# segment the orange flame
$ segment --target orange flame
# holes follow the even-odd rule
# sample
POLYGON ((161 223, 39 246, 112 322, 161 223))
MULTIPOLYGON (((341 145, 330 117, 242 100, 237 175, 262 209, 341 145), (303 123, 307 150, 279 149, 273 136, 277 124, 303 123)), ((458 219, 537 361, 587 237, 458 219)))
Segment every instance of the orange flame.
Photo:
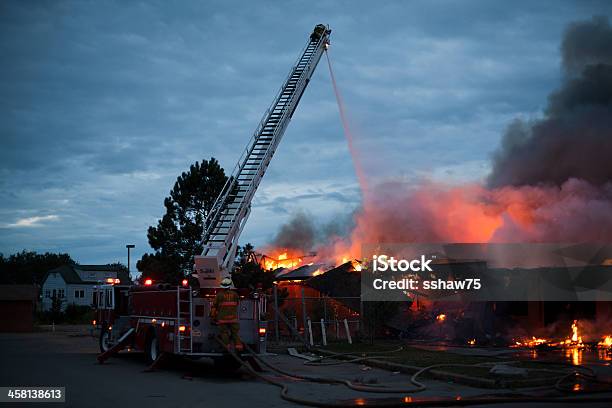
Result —
POLYGON ((603 348, 612 348, 612 335, 607 335, 602 338, 602 340, 598 343, 598 347, 603 348))
POLYGON ((545 344, 549 342, 549 340, 544 338, 537 338, 534 336, 530 339, 515 340, 515 344, 510 347, 528 347, 530 348, 545 344))
POLYGON ((579 334, 578 321, 574 320, 571 326, 572 333, 570 338, 569 336, 562 344, 566 347, 570 347, 579 348, 584 347, 584 345, 582 341, 582 337, 579 334))
MULTIPOLYGON (((577 240, 607 241, 612 239, 612 222, 584 216, 592 202, 599 202, 601 193, 597 188, 583 181, 571 179, 559 187, 541 186, 504 187, 492 189, 476 183, 453 186, 430 182, 416 186, 394 182, 378 185, 364 200, 362 209, 354 215, 355 225, 347 239, 335 238, 315 248, 320 261, 335 261, 337 265, 352 259, 358 259, 369 254, 360 254, 363 243, 422 242, 454 242, 471 243, 504 242, 571 242, 577 240)), ((612 209, 612 203, 605 208, 612 209)))
POLYGON ((266 255, 261 259, 261 266, 267 270, 272 270, 280 268, 296 268, 302 265, 303 259, 303 255, 300 253, 286 249, 278 248, 265 248, 266 255))

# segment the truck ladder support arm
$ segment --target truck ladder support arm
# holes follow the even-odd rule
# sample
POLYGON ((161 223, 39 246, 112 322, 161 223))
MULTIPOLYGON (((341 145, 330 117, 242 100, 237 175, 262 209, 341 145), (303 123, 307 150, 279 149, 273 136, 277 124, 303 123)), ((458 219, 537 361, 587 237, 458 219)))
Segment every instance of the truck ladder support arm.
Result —
POLYGON ((329 45, 330 28, 320 23, 315 28, 296 62, 270 106, 266 111, 208 215, 204 225, 204 232, 202 241, 203 249, 202 255, 195 257, 194 271, 199 281, 201 287, 217 287, 221 279, 229 274, 235 258, 238 245, 238 240, 250 212, 251 202, 258 187, 290 121, 323 53, 329 45))

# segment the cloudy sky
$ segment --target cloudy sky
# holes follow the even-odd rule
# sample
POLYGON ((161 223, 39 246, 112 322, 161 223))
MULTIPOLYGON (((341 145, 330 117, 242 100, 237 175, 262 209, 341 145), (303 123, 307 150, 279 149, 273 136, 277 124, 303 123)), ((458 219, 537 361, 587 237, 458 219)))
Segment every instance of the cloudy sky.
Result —
MULTIPOLYGON (((426 177, 455 182, 483 179, 489 170, 489 158, 512 118, 539 118, 549 92, 561 81, 559 43, 567 23, 612 13, 612 6, 603 1, 496 2, 482 1, 320 2, 185 1, 177 2, 0 2, 0 232, 0 253, 9 254, 22 249, 69 252, 79 263, 125 262, 125 243, 136 243, 135 259, 148 249, 145 230, 162 215, 164 199, 179 174, 195 161, 214 156, 230 170, 316 23, 327 23, 333 29, 330 55, 355 135, 355 142, 369 178, 411 180, 426 177)), ((266 243, 292 214, 303 210, 323 223, 347 215, 359 205, 360 195, 326 66, 322 60, 257 193, 242 242, 266 243)))

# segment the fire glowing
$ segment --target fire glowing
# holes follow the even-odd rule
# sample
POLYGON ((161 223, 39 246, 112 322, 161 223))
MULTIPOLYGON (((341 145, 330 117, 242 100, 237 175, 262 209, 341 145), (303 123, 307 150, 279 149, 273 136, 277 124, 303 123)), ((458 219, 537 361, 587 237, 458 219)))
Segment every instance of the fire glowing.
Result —
POLYGON ((571 337, 568 338, 561 344, 567 347, 572 347, 579 348, 584 347, 584 345, 582 341, 582 337, 579 335, 578 322, 577 320, 574 320, 571 326, 571 328, 572 332, 571 337))
POLYGON ((603 348, 612 348, 612 335, 605 335, 602 340, 598 343, 598 347, 603 348))
POLYGON ((550 340, 543 338, 537 338, 533 335, 531 339, 524 339, 519 341, 515 341, 515 344, 511 347, 528 347, 530 348, 538 346, 544 344, 545 344, 550 340))
POLYGON ((582 338, 578 336, 578 329, 577 322, 575 319, 571 326, 572 328, 572 339, 571 337, 572 342, 578 342, 582 343, 582 338))
POLYGON ((362 261, 351 256, 346 252, 339 252, 343 255, 337 255, 329 256, 329 253, 324 251, 324 256, 319 256, 316 252, 312 252, 305 254, 302 250, 291 248, 279 248, 272 246, 268 246, 261 249, 260 257, 258 261, 264 270, 275 270, 279 268, 295 269, 305 265, 311 265, 316 262, 326 264, 327 268, 322 268, 314 272, 313 276, 320 275, 333 267, 350 263, 351 270, 359 272, 363 269, 362 261))
MULTIPOLYGON (((559 340, 554 340, 543 338, 538 338, 534 336, 530 339, 529 338, 523 339, 515 340, 512 347, 522 347, 533 348, 541 345, 545 345, 553 347, 561 347, 569 351, 566 354, 574 360, 577 358, 570 353, 571 349, 581 349, 585 347, 582 337, 579 330, 579 324, 578 320, 574 320, 571 325, 571 334, 566 338, 559 340)), ((612 338, 609 339, 612 345, 612 338)))
POLYGON ((268 248, 266 251, 266 255, 262 256, 260 263, 263 268, 267 270, 274 270, 280 268, 295 268, 302 265, 303 259, 303 255, 299 253, 291 251, 287 249, 280 249, 268 248))
POLYGON ((450 186, 432 182, 414 186, 398 182, 385 183, 370 187, 373 193, 364 198, 363 206, 354 216, 355 226, 346 238, 335 237, 314 248, 320 261, 336 261, 336 265, 349 260, 362 258, 361 250, 363 243, 424 242, 459 242, 468 243, 608 241, 612 240, 612 219, 602 216, 612 212, 612 190, 605 192, 582 180, 570 179, 560 186, 509 186, 497 188, 488 188, 479 184, 466 184, 459 186, 450 186), (585 217, 591 207, 602 209, 592 217, 585 217))
POLYGON ((322 274, 323 272, 320 268, 318 269, 312 273, 312 276, 318 276, 322 274))
POLYGON ((446 319, 446 315, 444 314, 439 314, 438 316, 437 314, 436 320, 439 322, 444 322, 446 319))

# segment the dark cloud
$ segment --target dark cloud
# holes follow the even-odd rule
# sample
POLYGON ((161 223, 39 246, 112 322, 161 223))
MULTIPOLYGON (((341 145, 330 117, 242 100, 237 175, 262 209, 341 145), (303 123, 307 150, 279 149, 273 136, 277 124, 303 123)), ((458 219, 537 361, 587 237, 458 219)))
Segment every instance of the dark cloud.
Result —
POLYGON ((612 167, 609 162, 612 155, 612 29, 607 18, 597 17, 590 21, 572 24, 566 32, 563 42, 563 66, 566 70, 566 77, 560 89, 550 95, 544 119, 528 122, 516 121, 510 125, 503 138, 501 147, 494 156, 493 168, 488 180, 491 186, 553 184, 559 186, 571 178, 578 178, 597 185, 612 181, 612 167))

